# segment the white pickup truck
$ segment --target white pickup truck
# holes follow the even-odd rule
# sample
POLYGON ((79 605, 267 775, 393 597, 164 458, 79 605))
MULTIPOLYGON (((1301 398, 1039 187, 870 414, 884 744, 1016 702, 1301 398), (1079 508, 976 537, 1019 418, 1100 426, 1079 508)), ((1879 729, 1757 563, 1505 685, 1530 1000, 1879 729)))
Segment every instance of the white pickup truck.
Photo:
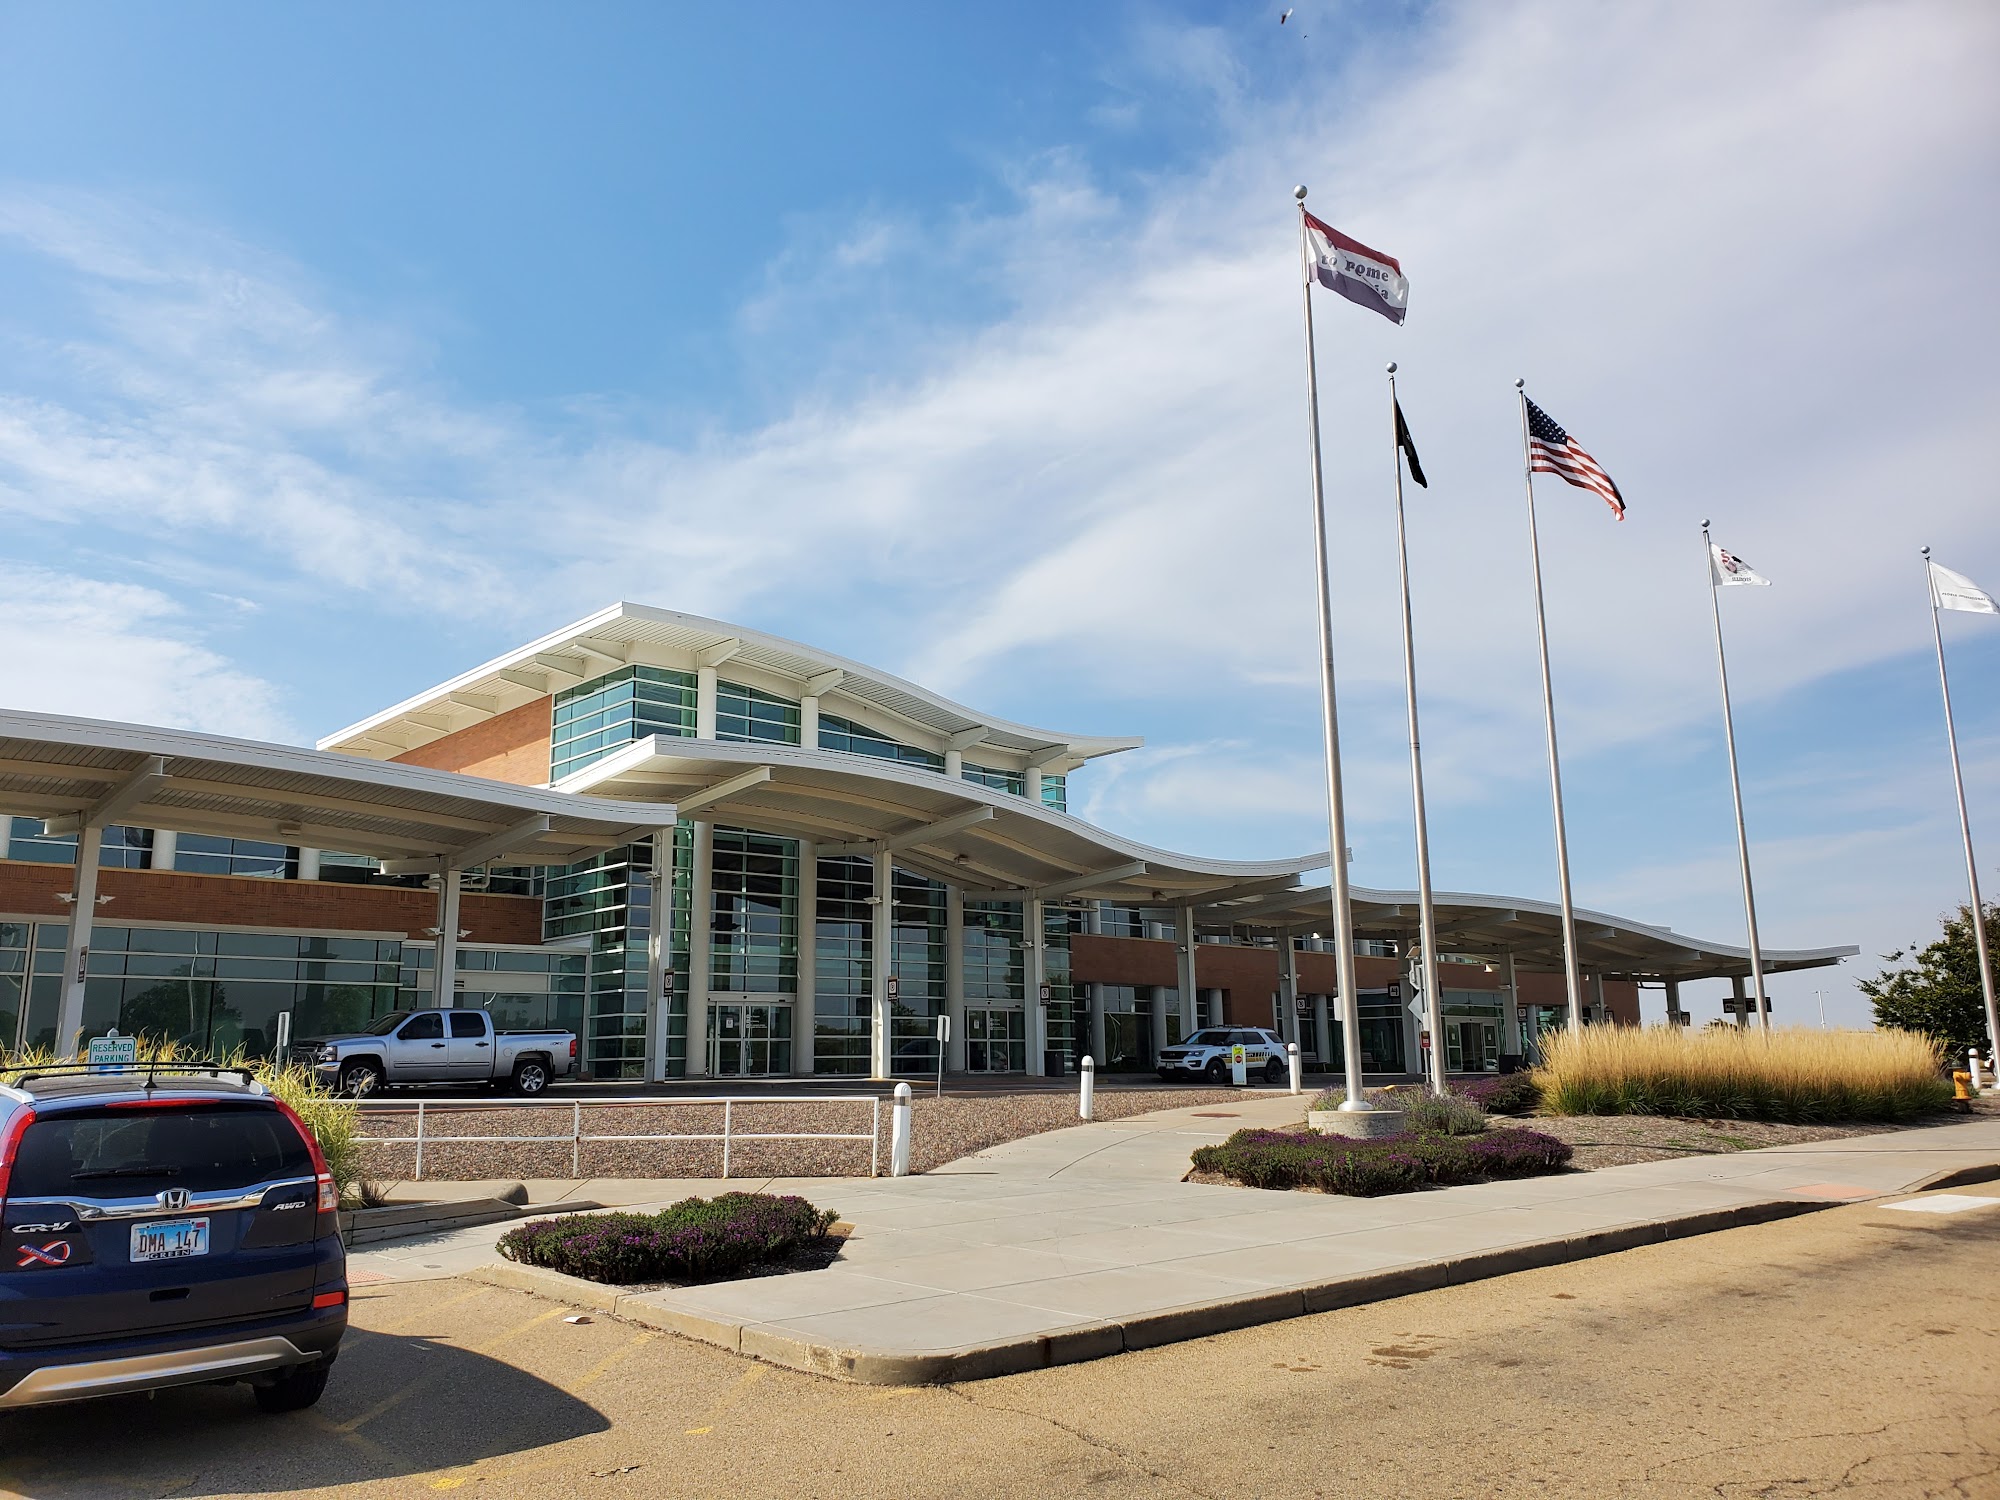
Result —
POLYGON ((300 1045, 311 1054, 313 1068, 323 1085, 357 1096, 401 1085, 459 1083, 506 1084, 521 1096, 538 1096, 555 1080, 575 1073, 578 1047, 576 1035, 565 1031, 497 1031, 485 1009, 469 1008, 395 1011, 380 1017, 363 1032, 313 1039, 300 1045))

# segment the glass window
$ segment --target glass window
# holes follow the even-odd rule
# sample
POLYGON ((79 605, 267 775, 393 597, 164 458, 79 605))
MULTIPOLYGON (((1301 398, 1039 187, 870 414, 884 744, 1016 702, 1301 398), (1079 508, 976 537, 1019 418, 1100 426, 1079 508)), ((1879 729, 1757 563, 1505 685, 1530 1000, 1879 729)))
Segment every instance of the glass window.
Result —
POLYGON ((796 989, 798 851, 795 841, 719 828, 713 834, 713 900, 711 922, 711 987, 720 991, 759 993, 794 993, 796 989))
POLYGON ((1023 953, 1024 915, 1020 904, 968 899, 964 904, 964 993, 968 1000, 1022 1000, 1025 980, 1023 953))
POLYGON ((695 732, 697 683, 696 674, 634 665, 555 694, 551 748, 551 780, 557 780, 586 766, 617 747, 653 735, 689 737, 695 732))
POLYGON ((1067 812, 1067 802, 1066 775, 1045 773, 1041 785, 1041 800, 1044 806, 1053 810, 1067 812))
POLYGON ((819 748, 872 756, 920 766, 935 771, 942 771, 945 765, 942 755, 902 743, 853 721, 833 715, 821 714, 819 721, 819 748))
POLYGON ((1025 794, 1025 773, 968 764, 964 764, 961 772, 963 779, 1019 796, 1025 794))
POLYGON ((444 1035, 443 1018, 437 1011, 426 1011, 413 1016, 398 1034, 401 1040, 429 1040, 442 1039, 444 1035))
POLYGON ((178 840, 174 866, 179 872, 292 879, 297 877, 297 849, 260 841, 183 833, 178 840))
POLYGON ((801 739, 801 710, 798 702, 753 688, 728 682, 719 682, 717 688, 716 715, 716 739, 720 741, 751 741, 798 745, 801 739))
POLYGON ((450 1015, 450 1035, 455 1038, 482 1038, 486 1035, 487 1019, 476 1010, 467 1011, 454 1009, 450 1015))

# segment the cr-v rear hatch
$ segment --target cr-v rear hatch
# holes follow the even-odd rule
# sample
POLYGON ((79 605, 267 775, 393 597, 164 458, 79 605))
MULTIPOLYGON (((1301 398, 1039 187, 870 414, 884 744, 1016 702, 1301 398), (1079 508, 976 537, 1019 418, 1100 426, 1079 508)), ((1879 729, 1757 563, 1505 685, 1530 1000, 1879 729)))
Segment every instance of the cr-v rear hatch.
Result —
POLYGON ((15 1145, 0 1212, 0 1347, 41 1346, 252 1321, 312 1304, 319 1202, 314 1160, 299 1128, 270 1100, 199 1095, 64 1105, 40 1101, 15 1145))

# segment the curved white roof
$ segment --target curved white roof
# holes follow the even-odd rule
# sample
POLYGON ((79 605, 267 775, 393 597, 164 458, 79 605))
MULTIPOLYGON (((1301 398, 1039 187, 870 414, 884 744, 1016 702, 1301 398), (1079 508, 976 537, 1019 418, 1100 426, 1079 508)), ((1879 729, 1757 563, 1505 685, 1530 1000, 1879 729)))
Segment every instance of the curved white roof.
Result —
POLYGON ((941 751, 987 744, 1024 754, 1076 762, 1140 746, 1143 739, 1075 735, 1023 725, 985 715, 885 671, 794 641, 711 619, 623 601, 319 740, 318 748, 384 760, 537 699, 631 664, 687 671, 710 665, 749 679, 751 687, 771 678, 795 695, 818 694, 824 711, 839 714, 858 707, 859 717, 916 744, 941 751))

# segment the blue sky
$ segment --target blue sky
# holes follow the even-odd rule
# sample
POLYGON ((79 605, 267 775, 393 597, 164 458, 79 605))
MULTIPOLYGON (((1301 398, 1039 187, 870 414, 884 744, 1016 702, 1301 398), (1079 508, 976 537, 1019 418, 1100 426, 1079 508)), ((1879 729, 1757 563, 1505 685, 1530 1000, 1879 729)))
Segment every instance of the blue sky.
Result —
MULTIPOLYGON (((1077 777, 1080 807, 1106 824, 1166 846, 1251 858, 1322 847, 1291 183, 1310 182, 1318 212, 1402 260, 1414 287, 1405 328, 1323 301, 1320 351, 1356 879, 1381 886, 1412 879, 1381 366, 1392 357, 1433 485, 1411 501, 1436 877, 1443 888, 1553 895, 1512 381, 1515 375, 1616 474, 1633 508, 1618 526, 1591 495, 1550 484, 1540 498, 1579 901, 1725 940, 1742 931, 1697 529, 1702 517, 1777 585, 1724 596, 1766 940, 1862 945, 1860 964, 1774 985, 1783 1017, 1862 1019, 1850 981, 1963 895, 1917 546, 2000 589, 2000 519, 1991 497, 1999 21, 1962 5, 1304 5, 1280 28, 1275 7, 61 6, 0 5, 0 506, 10 565, 0 624, 9 703, 305 741, 619 596, 723 616, 884 664, 1004 715, 1081 732, 1144 734, 1149 746, 1077 777)), ((2000 622, 1947 618, 1977 832, 2000 850, 2000 622)))

